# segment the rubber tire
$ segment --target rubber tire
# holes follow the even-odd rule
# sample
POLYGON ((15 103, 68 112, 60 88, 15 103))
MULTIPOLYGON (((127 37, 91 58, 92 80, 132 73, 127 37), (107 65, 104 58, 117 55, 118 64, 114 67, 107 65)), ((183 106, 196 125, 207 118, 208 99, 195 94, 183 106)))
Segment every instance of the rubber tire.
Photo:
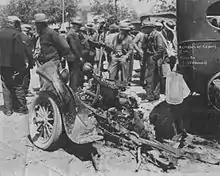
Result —
POLYGON ((30 108, 29 113, 28 126, 31 122, 31 118, 30 118, 33 113, 35 113, 35 106, 37 105, 39 101, 42 101, 42 99, 48 100, 51 104, 53 109, 54 117, 54 122, 53 127, 52 134, 49 140, 43 144, 37 141, 33 142, 31 138, 30 131, 30 125, 28 130, 30 139, 33 144, 37 147, 43 150, 50 151, 56 149, 57 145, 58 147, 58 142, 60 138, 63 131, 62 117, 58 106, 57 105, 55 98, 55 96, 49 92, 40 92, 34 100, 30 108))

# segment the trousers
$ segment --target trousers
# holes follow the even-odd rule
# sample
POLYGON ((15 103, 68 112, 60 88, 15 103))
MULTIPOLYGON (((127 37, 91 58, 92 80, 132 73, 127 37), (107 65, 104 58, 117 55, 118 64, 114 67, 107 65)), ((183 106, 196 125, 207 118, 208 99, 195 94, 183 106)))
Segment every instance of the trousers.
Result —
POLYGON ((134 64, 134 52, 130 58, 131 58, 131 59, 129 63, 129 69, 128 67, 129 71, 128 76, 128 81, 131 82, 132 80, 132 76, 134 64))
POLYGON ((31 77, 30 70, 31 69, 27 69, 24 74, 23 83, 23 88, 24 88, 26 95, 28 93, 30 82, 31 77))
POLYGON ((129 64, 123 56, 121 57, 117 57, 113 56, 112 59, 111 64, 109 69, 110 73, 110 79, 112 80, 116 80, 116 77, 118 77, 118 74, 120 70, 122 75, 121 77, 121 81, 126 82, 128 81, 129 75, 129 64))
POLYGON ((82 69, 81 70, 81 65, 80 61, 75 61, 73 62, 68 62, 69 71, 70 75, 70 80, 69 84, 73 91, 76 91, 78 88, 83 86, 84 75, 82 69))
POLYGON ((147 67, 145 75, 145 83, 144 88, 146 92, 148 101, 149 100, 154 100, 159 98, 161 89, 161 77, 158 65, 157 64, 154 60, 153 62, 152 56, 149 56, 148 59, 147 67))
POLYGON ((8 67, 1 67, 1 78, 2 82, 3 94, 4 105, 7 110, 23 109, 27 109, 27 104, 25 96, 25 90, 23 87, 23 83, 24 73, 22 72, 15 72, 12 68, 8 67))

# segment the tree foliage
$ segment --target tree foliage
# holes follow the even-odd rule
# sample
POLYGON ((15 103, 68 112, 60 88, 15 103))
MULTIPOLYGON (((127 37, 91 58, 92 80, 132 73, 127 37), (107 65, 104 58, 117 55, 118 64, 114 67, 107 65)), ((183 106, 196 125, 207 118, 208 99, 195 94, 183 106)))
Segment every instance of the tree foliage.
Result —
POLYGON ((156 12, 168 12, 168 11, 172 12, 176 12, 176 0, 138 0, 140 1, 144 1, 148 2, 157 1, 156 5, 154 7, 153 11, 156 12))
POLYGON ((133 10, 131 10, 124 6, 120 6, 117 4, 117 0, 104 0, 106 1, 100 0, 93 0, 90 5, 90 11, 92 12, 96 15, 101 15, 105 16, 112 15, 116 16, 119 20, 122 19, 127 18, 136 19, 137 17, 137 15, 135 11, 133 10))
MULTIPOLYGON (((23 22, 27 23, 33 20, 34 14, 39 13, 45 13, 48 17, 51 22, 61 22, 62 20, 62 1, 60 0, 10 0, 9 4, 6 6, 5 11, 8 15, 15 15, 19 17, 23 22)), ((76 13, 79 0, 65 0, 65 10, 66 14, 65 15, 66 17, 75 15, 76 13)))
MULTIPOLYGON (((23 22, 28 23, 32 21, 35 14, 41 12, 45 13, 48 17, 51 22, 62 22, 62 0, 10 0, 9 4, 4 7, 0 7, 0 23, 4 17, 8 15, 15 15, 19 17, 23 22)), ((92 0, 91 4, 89 9, 86 9, 86 12, 92 12, 96 15, 102 15, 106 17, 108 15, 115 15, 119 20, 127 18, 133 19, 137 19, 137 13, 133 10, 127 8, 127 7, 119 5, 119 0, 92 0)), ((140 1, 153 2, 157 2, 154 7, 153 11, 157 12, 166 11, 170 11, 175 12, 176 8, 176 0, 138 0, 140 1)), ((78 6, 81 0, 65 0, 65 19, 67 20, 71 17, 75 16, 79 11, 83 11, 78 6)))

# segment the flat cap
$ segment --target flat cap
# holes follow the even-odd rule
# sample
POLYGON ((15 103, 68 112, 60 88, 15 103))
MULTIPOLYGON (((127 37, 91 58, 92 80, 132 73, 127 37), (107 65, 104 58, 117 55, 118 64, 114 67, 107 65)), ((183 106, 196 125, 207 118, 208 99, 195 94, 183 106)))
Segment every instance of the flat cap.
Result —
POLYGON ((32 30, 32 29, 31 25, 26 24, 22 24, 21 26, 21 30, 24 31, 28 31, 32 30))
POLYGON ((94 29, 94 25, 91 23, 89 23, 84 26, 89 29, 94 29))
POLYGON ((44 23, 49 21, 44 13, 38 13, 34 15, 34 19, 33 22, 38 23, 44 23))
POLYGON ((150 27, 154 27, 155 25, 156 24, 150 21, 145 21, 144 23, 143 21, 141 28, 150 27))
POLYGON ((82 25, 82 21, 80 17, 75 17, 77 18, 73 18, 71 21, 71 24, 75 24, 82 25))
POLYGON ((109 27, 109 30, 115 30, 119 29, 119 26, 114 23, 115 24, 111 24, 109 27))
POLYGON ((163 27, 163 24, 160 22, 155 22, 155 26, 158 27, 163 27))
POLYGON ((21 22, 21 20, 16 16, 8 16, 7 19, 8 22, 17 22, 15 21, 21 22))
POLYGON ((129 31, 131 29, 128 23, 120 23, 119 28, 121 29, 119 30, 124 30, 129 31))
POLYGON ((80 26, 80 31, 85 32, 87 32, 86 28, 87 27, 83 26, 81 28, 80 26))

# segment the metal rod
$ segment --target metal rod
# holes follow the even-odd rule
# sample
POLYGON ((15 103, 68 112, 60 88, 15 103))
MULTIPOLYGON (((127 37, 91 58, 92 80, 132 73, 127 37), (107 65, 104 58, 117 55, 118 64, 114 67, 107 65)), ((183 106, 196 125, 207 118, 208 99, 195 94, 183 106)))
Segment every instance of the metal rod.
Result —
POLYGON ((117 0, 115 0, 115 11, 117 15, 117 0))
POLYGON ((64 23, 65 19, 65 2, 66 1, 62 0, 62 23, 64 23))

